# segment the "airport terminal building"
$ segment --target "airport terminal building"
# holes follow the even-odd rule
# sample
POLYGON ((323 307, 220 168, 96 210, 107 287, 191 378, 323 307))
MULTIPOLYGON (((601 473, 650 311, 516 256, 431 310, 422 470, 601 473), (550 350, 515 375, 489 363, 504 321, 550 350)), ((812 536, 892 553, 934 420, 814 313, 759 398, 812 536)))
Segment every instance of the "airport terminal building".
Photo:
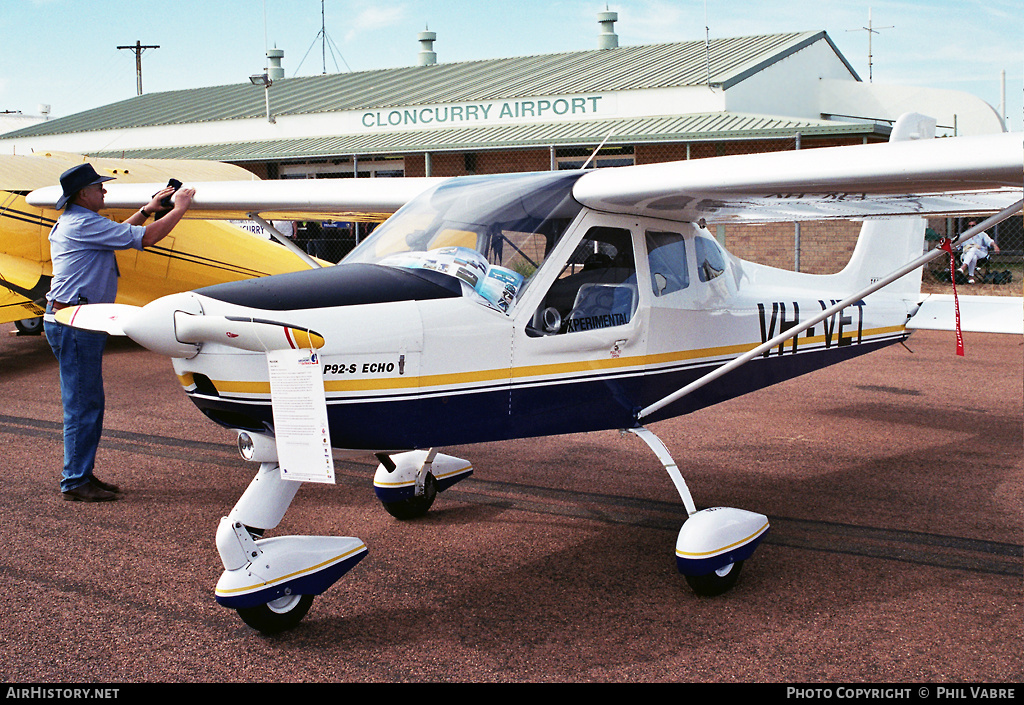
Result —
MULTIPOLYGON (((936 116, 940 134, 980 134, 1004 130, 995 108, 966 93, 864 83, 824 31, 761 35, 620 48, 614 31, 615 13, 602 11, 593 50, 454 63, 437 62, 434 32, 421 32, 418 65, 403 68, 284 78, 282 50, 268 51, 267 86, 252 82, 148 94, 0 135, 0 149, 6 154, 53 150, 108 157, 208 159, 235 163, 269 179, 436 176, 579 168, 592 157, 591 166, 619 166, 730 154, 885 141, 897 116, 910 110, 936 116)), ((765 263, 794 267, 793 226, 787 226, 780 252, 767 252, 768 242, 746 243, 743 235, 728 235, 728 247, 741 256, 756 247, 765 263)), ((828 265, 801 263, 797 252, 796 265, 807 271, 828 265)))

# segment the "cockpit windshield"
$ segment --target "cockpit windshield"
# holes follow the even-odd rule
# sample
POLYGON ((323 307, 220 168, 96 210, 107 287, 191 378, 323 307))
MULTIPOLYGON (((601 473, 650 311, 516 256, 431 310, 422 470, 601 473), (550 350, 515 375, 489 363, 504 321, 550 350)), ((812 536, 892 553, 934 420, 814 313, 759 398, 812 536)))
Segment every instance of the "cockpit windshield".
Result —
POLYGON ((583 207, 570 196, 573 185, 584 171, 460 177, 450 180, 418 197, 399 210, 343 261, 439 270, 458 278, 493 306, 507 312, 583 207))

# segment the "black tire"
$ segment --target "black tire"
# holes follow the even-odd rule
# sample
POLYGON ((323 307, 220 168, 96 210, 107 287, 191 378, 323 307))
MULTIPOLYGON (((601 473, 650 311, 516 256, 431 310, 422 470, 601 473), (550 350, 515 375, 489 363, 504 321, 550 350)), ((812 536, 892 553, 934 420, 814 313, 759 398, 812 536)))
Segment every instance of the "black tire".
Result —
POLYGON ((693 576, 689 575, 685 576, 688 583, 697 595, 707 597, 713 597, 723 594, 731 589, 736 584, 744 561, 738 561, 706 575, 693 576))
POLYGON ((299 624, 310 608, 314 599, 314 595, 289 595, 265 604, 247 608, 240 608, 236 610, 243 621, 248 625, 266 635, 271 635, 292 629, 299 624))
POLYGON ((385 509, 390 515, 400 520, 407 520, 424 516, 430 509, 437 495, 437 481, 431 473, 427 473, 424 482, 424 494, 393 502, 381 502, 385 509))
POLYGON ((20 334, 25 335, 40 335, 43 330, 43 318, 29 318, 31 319, 26 319, 15 321, 15 325, 20 334))

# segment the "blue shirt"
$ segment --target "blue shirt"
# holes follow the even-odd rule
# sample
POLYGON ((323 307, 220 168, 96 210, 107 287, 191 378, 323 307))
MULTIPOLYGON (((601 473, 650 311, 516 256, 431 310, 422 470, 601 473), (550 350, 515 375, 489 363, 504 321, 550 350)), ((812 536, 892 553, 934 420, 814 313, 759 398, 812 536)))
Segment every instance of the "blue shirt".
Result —
POLYGON ((113 303, 116 297, 118 273, 115 251, 132 248, 143 250, 142 240, 146 227, 115 222, 81 206, 71 204, 66 208, 49 235, 53 273, 48 300, 74 304, 79 302, 79 296, 83 297, 90 303, 113 303))

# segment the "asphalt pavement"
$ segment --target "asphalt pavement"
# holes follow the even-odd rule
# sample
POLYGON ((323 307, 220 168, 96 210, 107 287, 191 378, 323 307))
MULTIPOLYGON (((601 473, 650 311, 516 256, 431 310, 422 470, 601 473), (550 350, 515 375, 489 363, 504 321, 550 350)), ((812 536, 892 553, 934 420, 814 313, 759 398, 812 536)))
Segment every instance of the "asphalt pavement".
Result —
POLYGON ((231 509, 257 469, 236 456, 233 434, 209 422, 187 401, 167 360, 123 340, 111 340, 105 362, 107 414, 96 474, 125 488, 123 500, 102 504, 63 502, 57 490, 62 448, 56 364, 43 338, 14 336, 11 324, 0 326, 0 437, 4 499, 0 504, 0 573, 8 589, 0 605, 0 678, 9 683, 533 682, 1016 683, 1023 681, 1024 348, 1020 337, 966 334, 966 357, 957 357, 952 333, 918 332, 909 342, 653 427, 672 451, 699 506, 733 506, 767 514, 773 527, 731 592, 718 598, 695 597, 674 567, 674 542, 685 514, 667 474, 639 438, 603 432, 443 449, 475 463, 474 476, 440 495, 428 517, 401 523, 383 511, 372 492, 373 459, 336 462, 337 486, 304 484, 275 534, 349 535, 367 542, 369 556, 315 602, 299 628, 277 637, 263 637, 215 602, 212 591, 222 569, 213 539, 219 519, 231 509))

